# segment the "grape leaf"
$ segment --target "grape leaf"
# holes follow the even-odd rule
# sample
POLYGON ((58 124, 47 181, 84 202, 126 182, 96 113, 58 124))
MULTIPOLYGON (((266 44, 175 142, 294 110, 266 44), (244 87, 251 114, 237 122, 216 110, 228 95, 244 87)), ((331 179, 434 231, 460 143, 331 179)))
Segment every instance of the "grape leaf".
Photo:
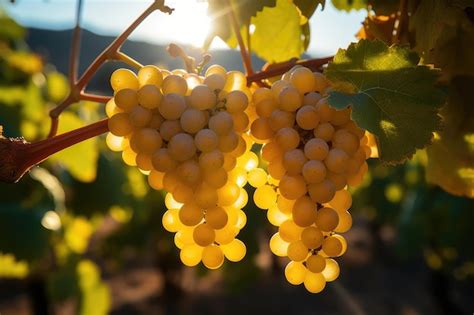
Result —
POLYGON ((332 0, 333 5, 336 9, 345 11, 358 10, 367 8, 368 2, 367 4, 367 0, 332 0))
POLYGON ((324 10, 325 4, 325 0, 294 0, 293 2, 298 8, 302 15, 308 19, 312 16, 319 5, 321 5, 322 9, 323 10, 324 10))
POLYGON ((439 71, 418 65, 419 59, 417 54, 404 47, 395 46, 389 47, 381 41, 362 40, 357 43, 351 44, 347 50, 340 49, 325 71, 329 79, 336 83, 336 91, 330 93, 329 102, 333 107, 340 109, 352 105, 352 118, 361 126, 377 136, 380 159, 384 162, 391 163, 399 163, 410 157, 417 149, 422 148, 429 144, 434 131, 438 130, 440 126, 439 108, 444 102, 444 94, 435 84, 439 71), (337 91, 337 84, 347 84, 353 89, 353 93, 343 93, 337 91))
POLYGON ((428 161, 426 169, 426 177, 428 182, 439 185, 445 190, 452 194, 466 196, 474 199, 474 108, 471 102, 472 87, 474 86, 474 77, 457 77, 450 82, 448 101, 445 107, 440 111, 443 118, 444 128, 437 134, 432 145, 427 148, 428 161))
POLYGON ((459 75, 474 75, 474 59, 471 54, 474 50, 474 26, 464 14, 461 10, 455 12, 456 18, 454 24, 450 24, 445 26, 440 33, 432 53, 432 57, 435 64, 443 69, 443 72, 449 77, 453 77, 459 75))
POLYGON ((302 40, 302 27, 300 24, 300 14, 296 6, 292 3, 286 0, 278 0, 276 6, 272 8, 264 8, 262 12, 257 13, 256 17, 252 17, 252 24, 255 25, 255 30, 251 38, 251 45, 254 52, 260 57, 270 62, 280 62, 288 60, 294 57, 298 57, 304 52, 304 40, 302 40))
MULTIPOLYGON (((97 138, 93 138, 77 144, 51 156, 48 161, 63 164, 71 174, 73 176, 77 179, 84 182, 91 182, 95 180, 97 171, 97 161, 99 156, 97 138)), ((58 134, 60 134, 70 130, 76 129, 83 126, 82 120, 75 114, 71 112, 64 112, 61 116, 58 130, 58 134)))

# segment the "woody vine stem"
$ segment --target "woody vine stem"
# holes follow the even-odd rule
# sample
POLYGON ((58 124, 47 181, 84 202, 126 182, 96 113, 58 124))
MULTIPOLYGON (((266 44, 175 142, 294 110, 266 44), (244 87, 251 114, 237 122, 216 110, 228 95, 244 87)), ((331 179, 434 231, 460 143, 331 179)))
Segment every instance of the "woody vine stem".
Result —
MULTIPOLYGON (((53 154, 80 142, 100 135, 108 131, 107 119, 79 128, 63 134, 57 135, 60 114, 71 105, 81 100, 85 100, 104 103, 110 100, 110 96, 92 94, 85 91, 88 83, 102 65, 111 60, 121 61, 135 68, 139 68, 143 66, 131 57, 120 51, 121 46, 133 31, 152 13, 157 10, 169 14, 173 12, 172 8, 165 6, 163 0, 156 0, 122 33, 106 48, 102 51, 78 79, 78 68, 81 30, 80 22, 82 7, 82 0, 77 3, 76 20, 72 39, 68 78, 70 85, 70 91, 67 97, 57 106, 50 111, 51 123, 50 131, 47 139, 32 143, 27 142, 21 138, 7 138, 0 136, 0 182, 15 183, 34 166, 43 161, 53 154)), ((246 47, 240 33, 240 29, 236 15, 229 0, 227 0, 229 4, 228 17, 238 41, 242 59, 247 78, 248 84, 254 83, 263 84, 262 80, 283 74, 297 64, 307 67, 313 70, 320 70, 322 66, 330 61, 332 57, 299 61, 292 61, 265 69, 258 72, 254 72, 251 65, 250 52, 246 47)))

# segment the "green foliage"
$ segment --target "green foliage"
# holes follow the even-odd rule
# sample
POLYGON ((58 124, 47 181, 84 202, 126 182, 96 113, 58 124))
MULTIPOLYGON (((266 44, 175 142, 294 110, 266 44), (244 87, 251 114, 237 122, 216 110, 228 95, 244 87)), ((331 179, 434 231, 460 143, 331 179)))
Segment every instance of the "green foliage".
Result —
POLYGON ((428 182, 436 184, 440 186, 447 191, 456 195, 463 195, 472 198, 474 197, 474 110, 471 100, 472 88, 474 85, 474 77, 458 77, 450 83, 448 102, 441 112, 444 128, 439 132, 432 145, 427 148, 428 160, 426 174, 428 182))
POLYGON ((367 0, 332 0, 332 3, 335 8, 339 10, 349 11, 354 10, 358 10, 367 8, 367 0))
POLYGON ((331 106, 341 109, 352 105, 352 117, 361 127, 367 129, 377 137, 380 157, 383 162, 398 163, 408 159, 416 150, 424 147, 430 143, 433 132, 439 129, 439 121, 438 110, 444 101, 444 94, 434 85, 438 72, 427 67, 418 65, 418 57, 408 49, 395 46, 389 47, 381 41, 374 41, 362 40, 356 44, 351 44, 347 50, 340 50, 325 72, 327 76, 337 84, 344 84, 352 89, 352 93, 332 92, 328 100, 331 106))
MULTIPOLYGON (((249 34, 252 50, 260 57, 270 62, 281 62, 295 57, 299 58, 309 45, 309 37, 310 33, 308 20, 320 4, 324 8, 325 0, 310 1, 300 0, 296 1, 280 0, 249 1, 239 0, 230 1, 241 27, 242 38, 246 41, 248 31, 251 24, 255 30, 249 34)), ((209 13, 213 20, 213 25, 214 29, 206 46, 209 46, 210 42, 216 35, 222 39, 231 47, 235 48, 237 43, 227 14, 230 10, 226 1, 209 1, 209 13)))
MULTIPOLYGON (((79 180, 85 182, 92 182, 96 177, 98 154, 99 156, 97 138, 93 138, 77 144, 51 156, 49 160, 50 162, 63 164, 74 177, 79 180)), ((82 127, 84 125, 81 119, 75 114, 71 112, 66 112, 61 115, 58 131, 59 134, 82 127)))

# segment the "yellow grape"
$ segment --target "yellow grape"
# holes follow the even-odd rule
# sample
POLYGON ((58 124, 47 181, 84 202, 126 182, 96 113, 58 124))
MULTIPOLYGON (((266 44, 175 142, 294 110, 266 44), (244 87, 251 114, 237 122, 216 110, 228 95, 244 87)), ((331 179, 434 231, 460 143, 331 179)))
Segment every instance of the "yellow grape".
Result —
POLYGON ((273 254, 277 255, 275 256, 283 257, 287 256, 287 252, 289 244, 289 243, 285 241, 280 237, 279 233, 275 233, 271 238, 269 244, 271 250, 273 254))
POLYGON ((152 163, 155 170, 162 172, 168 172, 175 169, 176 168, 178 163, 176 161, 170 154, 167 148, 159 148, 152 156, 152 163))
POLYGON ((105 108, 107 117, 110 118, 116 114, 123 112, 123 110, 117 106, 116 105, 114 99, 115 98, 111 98, 106 104, 105 108))
POLYGON ((159 88, 154 85, 143 85, 138 92, 138 101, 140 104, 142 106, 149 109, 153 109, 158 108, 161 102, 162 102, 163 96, 159 88))
POLYGON ((225 68, 219 65, 215 64, 209 66, 205 73, 205 77, 207 77, 214 74, 218 74, 225 78, 227 72, 225 68))
POLYGON ((134 132, 130 140, 130 145, 132 149, 137 152, 142 152, 151 153, 155 151, 161 147, 162 143, 162 139, 159 132, 157 130, 149 128, 144 128, 134 132))
POLYGON ((210 152, 216 149, 219 143, 219 139, 216 133, 210 129, 203 129, 199 131, 198 131, 194 139, 195 144, 198 150, 202 152, 210 152))
POLYGON ((306 265, 309 271, 313 273, 319 273, 323 271, 326 265, 326 259, 320 255, 312 255, 308 257, 306 261, 306 265))
POLYGON ((250 120, 248 115, 244 112, 238 112, 233 114, 232 115, 233 123, 234 127, 234 131, 241 133, 247 131, 250 127, 250 120))
POLYGON ((239 196, 238 198, 232 206, 237 208, 241 208, 245 207, 248 201, 248 195, 246 190, 242 188, 241 187, 239 196))
POLYGON ((237 239, 234 239, 234 240, 227 244, 222 245, 220 246, 225 256, 229 261, 236 262, 241 261, 244 257, 246 253, 246 248, 245 244, 241 241, 237 239))
MULTIPOLYGON (((321 94, 320 94, 316 92, 312 92, 305 94, 305 96, 303 98, 303 105, 308 105, 315 106, 319 101, 322 97, 321 94)), ((319 116, 318 119, 319 121, 319 116)))
POLYGON ((163 181, 163 189, 169 192, 173 191, 176 187, 177 185, 180 181, 176 173, 177 172, 168 172, 164 174, 163 181))
POLYGON ((339 276, 340 270, 338 263, 333 259, 326 259, 326 265, 325 269, 321 273, 324 277, 327 282, 330 282, 335 280, 339 276))
POLYGON ((200 167, 204 170, 212 170, 210 171, 223 167, 224 163, 224 156, 221 152, 217 150, 213 150, 213 151, 200 154, 199 159, 199 163, 200 167))
POLYGON ((287 255, 290 260, 299 262, 305 260, 308 254, 308 249, 301 240, 290 243, 287 250, 287 255))
POLYGON ((110 81, 112 87, 115 92, 119 91, 123 89, 130 89, 137 90, 139 86, 139 83, 137 77, 133 71, 126 69, 118 69, 113 72, 111 76, 110 81))
POLYGON ((233 204, 238 198, 240 194, 240 188, 234 183, 228 182, 226 185, 221 188, 217 189, 218 203, 221 206, 229 206, 233 204))
POLYGON ((248 99, 244 92, 243 92, 239 90, 236 90, 229 92, 226 97, 226 108, 228 112, 232 114, 233 113, 242 112, 247 108, 248 104, 248 99))
POLYGON ((108 148, 116 152, 121 151, 124 149, 123 142, 123 137, 119 137, 109 132, 106 137, 106 143, 108 148))
POLYGON ((205 247, 202 253, 202 261, 205 266, 210 269, 216 269, 223 265, 224 259, 224 254, 222 250, 219 246, 215 245, 212 245, 205 247))
POLYGON ((311 70, 307 68, 303 67, 299 67, 292 72, 290 76, 290 81, 302 95, 306 93, 311 92, 314 90, 316 84, 316 80, 311 70))
POLYGON ((322 243, 324 239, 324 235, 323 234, 319 228, 313 226, 309 226, 304 229, 301 234, 301 239, 305 246, 311 249, 315 249, 321 246, 322 243))
POLYGON ((259 160, 257 155, 253 152, 249 151, 239 158, 239 166, 243 168, 248 172, 254 169, 258 166, 259 160))
POLYGON ((291 200, 286 198, 281 195, 279 195, 277 199, 277 205, 279 209, 279 210, 288 215, 292 213, 292 210, 296 200, 291 200))
MULTIPOLYGON (((165 197, 165 204, 168 210, 169 209, 179 209, 181 208, 183 204, 175 200, 172 194, 171 193, 167 193, 165 197)), ((177 184, 179 184, 178 182, 177 184)))
POLYGON ((330 208, 325 207, 318 210, 316 216, 315 222, 318 228, 324 232, 328 232, 332 231, 337 227, 339 220, 338 214, 335 210, 330 208))
POLYGON ((313 90, 320 92, 324 91, 327 87, 328 86, 328 82, 326 78, 323 73, 317 72, 313 72, 314 77, 315 81, 315 85, 313 90))
POLYGON ((320 122, 328 122, 331 120, 334 110, 330 107, 328 103, 327 98, 323 98, 317 103, 315 107, 318 113, 319 119, 320 117, 320 122))
POLYGON ((159 130, 160 134, 165 141, 170 141, 171 138, 177 134, 182 132, 183 130, 180 125, 180 121, 176 120, 164 120, 160 126, 159 130))
POLYGON ((200 246, 205 247, 212 244, 215 240, 215 232, 213 228, 209 225, 205 223, 204 223, 197 225, 194 229, 193 234, 193 238, 196 244, 200 246))
POLYGON ((196 152, 196 148, 195 146, 193 137, 185 133, 179 133, 172 137, 168 144, 168 148, 169 152, 173 158, 179 161, 184 161, 193 157, 196 152))
POLYGON ((245 88, 247 84, 247 80, 245 75, 242 72, 238 71, 228 71, 226 75, 226 83, 224 87, 224 90, 228 92, 235 90, 240 90, 245 88))
POLYGON ((248 175, 247 176, 248 183, 253 187, 257 188, 262 186, 266 184, 267 182, 267 174, 264 169, 259 168, 255 168, 255 169, 249 171, 248 175))
POLYGON ((190 105, 194 108, 201 110, 205 110, 213 108, 216 104, 217 100, 216 95, 207 85, 198 85, 194 87, 188 99, 189 99, 190 105))
POLYGON ((182 225, 179 219, 178 210, 179 209, 171 209, 169 210, 168 210, 163 214, 162 221, 163 226, 167 231, 172 232, 176 232, 181 229, 182 225))
POLYGON ((290 261, 285 268, 285 276, 287 280, 290 284, 297 285, 302 284, 304 281, 307 272, 306 267, 300 262, 298 262, 290 261))
POLYGON ((162 101, 159 106, 158 109, 160 113, 165 119, 170 120, 175 120, 180 119, 181 115, 182 115, 186 108, 186 103, 184 97, 178 94, 173 93, 169 93, 164 96, 162 101))
POLYGON ((174 74, 172 74, 165 77, 162 84, 162 88, 163 94, 167 94, 174 93, 183 96, 186 94, 188 87, 187 89, 187 84, 186 80, 182 77, 178 75, 174 74))
POLYGON ((200 207, 193 203, 185 203, 181 208, 179 211, 179 218, 182 223, 187 226, 194 226, 198 224, 202 221, 203 217, 203 212, 200 207))
POLYGON ((195 195, 195 201, 197 205, 204 209, 206 209, 212 207, 216 205, 218 200, 218 196, 215 188, 213 188, 210 186, 206 184, 201 184, 196 188, 195 195))
POLYGON ((300 137, 298 133, 295 129, 286 127, 279 130, 278 131, 275 136, 275 139, 278 144, 283 151, 288 151, 294 149, 298 146, 300 141, 300 137))
POLYGON ((259 117, 261 118, 258 118, 252 123, 250 128, 252 136, 259 140, 264 141, 262 140, 267 140, 273 137, 274 133, 272 129, 268 118, 263 117, 259 117))
POLYGON ((347 232, 352 226, 352 218, 351 214, 347 211, 341 212, 343 211, 338 211, 338 214, 339 218, 337 227, 333 230, 336 232, 341 233, 347 232))
POLYGON ((279 188, 280 192, 285 198, 290 199, 297 199, 302 196, 306 194, 307 190, 306 184, 304 178, 300 175, 292 176, 288 175, 284 175, 281 179, 279 188))
POLYGON ((218 147, 221 152, 227 153, 231 152, 236 149, 239 143, 239 136, 234 132, 232 131, 225 135, 219 135, 218 142, 218 147))
POLYGON ((202 258, 203 248, 195 244, 188 244, 190 245, 186 245, 181 249, 180 254, 180 258, 183 264, 189 267, 197 266, 196 265, 200 262, 202 258))
POLYGON ((277 143, 272 141, 268 143, 263 146, 261 154, 263 159, 266 161, 271 162, 278 158, 279 158, 283 155, 283 151, 282 151, 277 143))
POLYGON ((216 230, 218 230, 226 226, 228 220, 228 216, 225 210, 221 207, 214 207, 206 210, 205 218, 207 223, 211 227, 216 230))
POLYGON ((108 128, 111 133, 116 136, 120 136, 122 137, 128 135, 133 131, 133 127, 130 121, 130 116, 126 113, 118 113, 110 118, 108 121, 108 128))
POLYGON ((131 124, 136 127, 144 127, 148 125, 151 121, 153 116, 153 112, 152 111, 141 106, 137 106, 131 110, 129 116, 131 124))
POLYGON ((137 154, 130 148, 128 147, 124 149, 122 153, 122 158, 125 163, 130 166, 136 166, 136 158, 137 154))
POLYGON ((273 131, 278 131, 283 128, 292 128, 295 122, 295 114, 290 112, 283 111, 278 109, 273 111, 269 118, 269 122, 270 126, 273 131))
POLYGON ((269 208, 274 206, 276 203, 277 196, 275 190, 271 186, 267 185, 262 185, 264 186, 259 187, 255 190, 253 198, 256 206, 262 209, 269 209, 269 208))
POLYGON ((232 117, 229 113, 225 112, 219 112, 210 118, 208 124, 210 129, 211 129, 218 135, 225 135, 232 131, 233 127, 233 121, 232 117))
POLYGON ((193 200, 194 196, 193 187, 185 183, 179 182, 176 186, 172 192, 173 194, 174 199, 178 202, 182 204, 187 203, 193 200))
POLYGON ((312 138, 305 144, 304 148, 304 152, 306 157, 311 160, 324 160, 327 156, 329 151, 329 147, 327 143, 323 140, 318 138, 312 138))
POLYGON ((332 182, 333 183, 336 190, 343 190, 347 183, 347 179, 346 178, 347 174, 346 173, 342 173, 338 174, 328 171, 326 174, 326 179, 332 182))
POLYGON ((226 170, 222 168, 217 169, 204 171, 203 176, 204 181, 210 186, 216 189, 223 187, 227 182, 228 180, 228 174, 226 170))
POLYGON ((313 184, 322 182, 325 179, 326 175, 326 168, 324 164, 320 161, 316 160, 310 160, 304 164, 302 170, 302 174, 304 178, 308 184, 313 184))
POLYGON ((267 98, 269 99, 264 99, 260 101, 255 105, 258 116, 266 118, 269 118, 274 110, 276 109, 278 105, 273 98, 267 98))
POLYGON ((345 172, 349 158, 349 157, 346 152, 340 149, 335 148, 330 150, 327 156, 324 161, 324 162, 328 169, 330 171, 337 174, 345 172))
POLYGON ((302 231, 303 231, 303 228, 297 225, 293 220, 290 219, 285 221, 280 225, 279 230, 279 237, 281 237, 283 241, 289 242, 293 242, 299 240, 300 240, 302 231))
POLYGON ((348 131, 344 129, 340 129, 335 132, 332 139, 332 147, 340 149, 344 151, 350 156, 352 156, 358 150, 360 143, 358 138, 354 135, 348 131))
POLYGON ((303 196, 298 198, 295 203, 293 207, 292 214, 294 222, 299 226, 304 227, 310 226, 315 222, 316 216, 316 211, 317 205, 307 196, 303 196))
POLYGON ((192 233, 193 229, 191 228, 184 228, 175 233, 174 242, 177 247, 177 248, 182 249, 186 246, 193 244, 194 244, 194 239, 193 241, 192 233))
POLYGON ((268 169, 267 170, 270 176, 278 180, 281 180, 286 173, 286 170, 283 164, 282 160, 278 159, 273 161, 268 165, 268 169))
POLYGON ((247 174, 246 170, 240 167, 234 167, 229 173, 228 180, 237 184, 239 188, 240 187, 244 187, 247 182, 247 174))
POLYGON ((137 92, 135 90, 126 88, 128 89, 123 89, 115 93, 114 98, 115 105, 125 112, 130 112, 134 107, 138 106, 139 101, 138 100, 137 92))
POLYGON ((341 126, 349 122, 351 118, 351 110, 349 107, 342 110, 334 110, 331 119, 331 123, 336 126, 341 126))
POLYGON ((225 76, 222 75, 218 73, 213 73, 212 75, 206 76, 203 83, 207 85, 212 91, 219 91, 223 89, 225 84, 225 76))
POLYGON ((147 85, 153 85, 157 87, 158 89, 161 85, 163 80, 163 76, 159 68, 153 65, 149 65, 142 67, 138 72, 138 78, 139 86, 141 87, 147 85))
POLYGON ((321 203, 325 203, 329 201, 334 197, 335 193, 335 189, 336 189, 333 182, 327 179, 326 179, 322 181, 322 182, 314 184, 310 184, 308 187, 308 191, 311 198, 314 202, 321 203))
POLYGON ((325 254, 331 257, 338 257, 344 254, 347 249, 347 243, 343 236, 335 234, 335 235, 328 236, 323 242, 322 245, 322 249, 325 254))
POLYGON ((279 210, 278 207, 274 206, 274 207, 269 208, 267 212, 267 218, 271 224, 275 226, 279 226, 285 221, 289 219, 288 215, 279 210))
POLYGON ((257 88, 253 93, 252 98, 254 104, 258 104, 259 102, 267 99, 271 99, 273 98, 272 91, 269 89, 265 87, 259 87, 261 88, 257 88))
POLYGON ((136 157, 136 163, 139 170, 147 172, 151 171, 153 168, 153 166, 151 160, 151 155, 146 153, 138 153, 136 157))
POLYGON ((304 164, 305 164, 307 160, 302 150, 298 149, 294 149, 284 153, 283 160, 283 166, 285 167, 286 171, 289 175, 297 175, 301 173, 304 164))
POLYGON ((352 203, 352 198, 350 192, 347 190, 340 190, 335 193, 335 194, 332 200, 327 203, 334 209, 338 211, 342 211, 342 212, 347 210, 351 207, 352 203))
POLYGON ((326 283, 325 277, 320 273, 307 272, 307 273, 304 280, 304 285, 307 290, 312 293, 318 293, 322 291, 325 287, 326 283))
POLYGON ((156 190, 161 190, 165 187, 163 187, 163 183, 164 173, 152 170, 148 176, 148 182, 151 187, 156 190))
POLYGON ((195 160, 191 159, 181 163, 177 168, 177 172, 180 177, 184 181, 192 185, 197 183, 201 178, 201 173, 199 165, 195 160))
POLYGON ((305 130, 310 130, 315 129, 319 122, 319 118, 316 110, 313 106, 309 105, 305 105, 299 109, 296 114, 296 121, 299 127, 305 130))
POLYGON ((228 225, 220 230, 216 230, 216 237, 215 241, 222 246, 223 245, 231 243, 235 238, 237 235, 239 231, 239 229, 233 226, 228 225))
POLYGON ((335 131, 334 127, 329 123, 325 122, 326 123, 321 123, 315 128, 313 133, 316 138, 319 138, 325 141, 330 141, 332 138, 335 131))

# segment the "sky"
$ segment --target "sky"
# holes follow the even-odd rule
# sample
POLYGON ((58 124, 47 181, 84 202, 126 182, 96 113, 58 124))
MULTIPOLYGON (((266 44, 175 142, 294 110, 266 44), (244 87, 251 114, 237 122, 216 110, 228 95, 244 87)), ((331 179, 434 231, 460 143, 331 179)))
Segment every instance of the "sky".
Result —
MULTIPOLYGON (((153 13, 132 35, 129 39, 161 44, 167 44, 171 42, 201 46, 210 27, 210 22, 207 16, 207 2, 202 0, 167 0, 166 4, 176 9, 172 16, 157 12, 153 13)), ((345 48, 356 39, 354 35, 358 30, 366 14, 364 10, 359 11, 343 12, 336 10, 328 0, 325 10, 321 12, 320 7, 310 20, 311 30, 311 39, 308 54, 312 56, 325 56, 333 54, 340 48, 345 48)), ((9 4, 9 0, 0 0, 1 6, 18 22, 24 26, 58 30, 68 29, 74 26, 75 6, 75 0, 17 0, 15 4, 9 4)), ((84 5, 81 24, 85 28, 93 32, 104 35, 114 35, 119 33, 131 23, 153 0, 83 0, 84 5)), ((214 41, 212 48, 226 48, 225 44, 221 41, 214 41)))

